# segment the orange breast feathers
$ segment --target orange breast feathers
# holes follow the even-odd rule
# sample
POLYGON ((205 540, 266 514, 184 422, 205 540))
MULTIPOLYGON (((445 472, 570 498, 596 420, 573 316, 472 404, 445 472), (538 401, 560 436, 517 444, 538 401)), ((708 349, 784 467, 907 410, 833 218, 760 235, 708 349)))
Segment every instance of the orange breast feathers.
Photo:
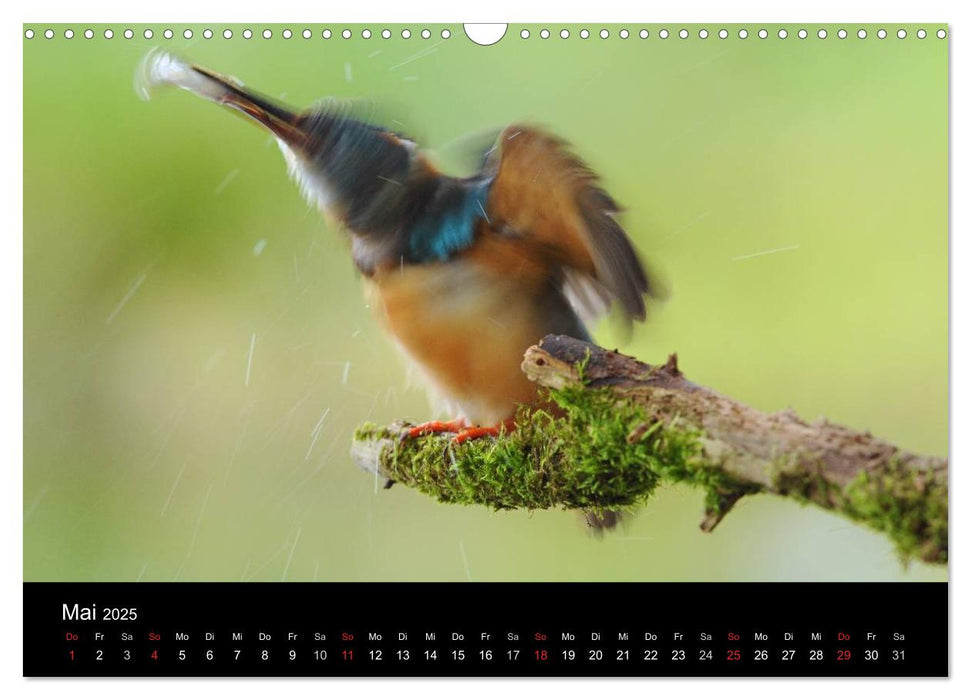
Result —
POLYGON ((616 301, 628 318, 644 319, 648 283, 644 270, 624 230, 615 219, 618 206, 600 186, 595 175, 556 138, 537 129, 512 126, 503 131, 481 174, 491 179, 487 204, 476 224, 472 245, 454 252, 447 260, 422 264, 380 266, 371 278, 374 304, 403 350, 417 363, 430 387, 447 400, 453 412, 473 423, 490 424, 512 417, 518 404, 535 404, 538 391, 519 369, 526 349, 549 333, 588 337, 577 312, 602 312, 616 301))
POLYGON ((414 362, 428 388, 443 401, 450 417, 463 417, 472 424, 491 425, 512 417, 518 404, 535 404, 538 388, 524 376, 520 368, 525 350, 550 332, 537 301, 544 270, 535 262, 512 247, 491 244, 482 239, 469 250, 450 261, 425 265, 381 268, 369 281, 371 302, 405 354, 414 362))

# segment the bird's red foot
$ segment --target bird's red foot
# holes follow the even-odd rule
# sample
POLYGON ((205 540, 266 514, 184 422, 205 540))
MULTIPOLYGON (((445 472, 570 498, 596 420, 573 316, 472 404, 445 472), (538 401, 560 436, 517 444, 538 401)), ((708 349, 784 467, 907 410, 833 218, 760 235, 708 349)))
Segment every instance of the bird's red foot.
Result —
POLYGON ((408 438, 416 438, 425 435, 443 433, 456 433, 461 434, 468 425, 464 419, 459 418, 451 421, 432 421, 424 423, 411 427, 406 434, 408 438))
POLYGON ((515 420, 511 418, 494 425, 485 427, 479 426, 466 428, 454 436, 450 442, 454 445, 459 445, 471 440, 477 439, 488 436, 496 437, 503 433, 508 433, 513 431, 516 427, 515 420))

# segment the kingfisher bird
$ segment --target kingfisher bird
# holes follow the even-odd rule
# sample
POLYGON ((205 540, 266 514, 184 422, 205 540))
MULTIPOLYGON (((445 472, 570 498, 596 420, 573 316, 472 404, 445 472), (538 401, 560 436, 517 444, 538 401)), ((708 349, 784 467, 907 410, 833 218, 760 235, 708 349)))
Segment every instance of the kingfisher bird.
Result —
MULTIPOLYGON (((549 333, 591 340, 587 324, 616 305, 627 320, 645 319, 645 297, 654 292, 632 242, 618 221, 619 205, 602 187, 596 174, 559 138, 543 128, 522 124, 506 126, 484 156, 480 172, 469 177, 453 177, 438 170, 416 144, 398 133, 353 117, 330 104, 295 111, 244 87, 240 82, 157 50, 141 64, 141 90, 167 83, 245 114, 276 137, 292 176, 310 203, 344 226, 354 261, 380 320, 455 420, 427 422, 410 429, 410 437, 437 432, 454 433, 454 444, 513 429, 517 407, 539 405, 538 389, 520 369, 525 351, 549 333)), ((592 527, 612 526, 614 516, 586 516, 592 527)))

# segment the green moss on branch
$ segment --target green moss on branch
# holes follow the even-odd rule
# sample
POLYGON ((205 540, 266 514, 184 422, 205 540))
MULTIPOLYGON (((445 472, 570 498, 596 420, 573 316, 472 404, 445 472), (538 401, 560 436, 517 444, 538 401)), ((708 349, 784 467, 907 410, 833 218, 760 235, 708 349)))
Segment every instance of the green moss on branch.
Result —
POLYGON ((886 534, 896 543, 898 550, 905 558, 913 556, 928 562, 944 564, 948 561, 948 489, 946 480, 916 470, 905 464, 891 463, 887 468, 876 473, 861 472, 841 494, 842 502, 840 510, 850 517, 886 534))
POLYGON ((357 430, 352 453, 359 465, 391 481, 412 487, 445 503, 485 505, 494 509, 574 509, 597 513, 635 508, 646 503, 660 483, 685 483, 705 490, 704 531, 711 531, 743 495, 768 492, 831 510, 889 536, 903 559, 917 558, 934 563, 946 563, 948 521, 947 460, 907 453, 870 435, 822 421, 810 425, 791 412, 766 415, 685 380, 672 359, 664 366, 651 366, 595 347, 593 360, 580 341, 559 337, 527 352, 527 363, 540 378, 557 413, 522 410, 517 417, 517 429, 493 439, 481 439, 454 446, 448 434, 403 439, 408 425, 401 423, 384 428, 368 425, 357 430))
POLYGON ((700 483, 712 480, 699 460, 701 449, 696 432, 686 427, 652 425, 646 428, 644 410, 629 402, 619 402, 607 391, 572 387, 552 392, 551 397, 565 414, 556 418, 542 410, 519 412, 516 430, 493 440, 483 439, 452 446, 449 436, 430 435, 417 439, 402 440, 402 427, 380 428, 369 424, 356 431, 356 443, 381 444, 381 476, 405 484, 446 503, 486 505, 496 509, 545 509, 557 507, 598 511, 632 507, 645 502, 665 475, 696 475, 700 483))
POLYGON ((643 506, 661 481, 689 483, 707 490, 711 509, 723 515, 724 494, 752 493, 752 488, 730 477, 705 460, 699 431, 675 421, 668 424, 649 420, 644 409, 631 401, 619 400, 608 390, 572 386, 548 392, 551 399, 564 414, 556 418, 546 411, 522 409, 517 417, 517 429, 494 440, 476 440, 452 446, 449 436, 431 435, 416 439, 403 439, 404 425, 383 428, 368 424, 356 430, 355 444, 381 446, 377 459, 382 477, 412 487, 444 503, 485 505, 492 508, 540 510, 558 507, 598 512, 643 506))

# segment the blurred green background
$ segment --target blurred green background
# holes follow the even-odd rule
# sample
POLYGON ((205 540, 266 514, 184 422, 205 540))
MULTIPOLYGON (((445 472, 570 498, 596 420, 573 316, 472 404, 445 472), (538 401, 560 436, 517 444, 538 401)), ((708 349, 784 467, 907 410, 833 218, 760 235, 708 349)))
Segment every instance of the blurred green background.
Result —
POLYGON ((352 431, 361 422, 429 418, 429 405, 367 309, 342 236, 304 203, 271 138, 233 114, 175 89, 141 102, 132 87, 136 66, 150 48, 161 45, 300 107, 325 96, 366 98, 454 172, 467 167, 470 145, 515 119, 546 125, 573 142, 627 209, 623 222, 672 295, 628 341, 600 328, 597 339, 653 362, 676 350, 688 376, 768 412, 791 408, 872 432, 911 450, 944 456, 948 447, 948 206, 947 41, 905 25, 908 37, 877 39, 877 25, 840 41, 832 25, 825 40, 768 25, 769 38, 714 35, 659 38, 657 25, 643 41, 633 25, 630 37, 578 37, 579 25, 543 41, 538 25, 524 41, 515 25, 495 47, 476 47, 457 25, 409 38, 374 35, 324 39, 315 24, 312 39, 281 38, 282 26, 226 40, 219 24, 211 41, 153 24, 154 38, 123 38, 124 26, 73 25, 73 40, 32 25, 35 37, 24 41, 24 573, 26 580, 944 580, 946 569, 899 562, 886 538, 833 516, 770 496, 747 499, 710 536, 699 533, 703 494, 687 488, 666 488, 620 532, 597 540, 568 512, 492 513, 483 508, 444 506, 404 487, 383 491, 347 457, 352 431))

